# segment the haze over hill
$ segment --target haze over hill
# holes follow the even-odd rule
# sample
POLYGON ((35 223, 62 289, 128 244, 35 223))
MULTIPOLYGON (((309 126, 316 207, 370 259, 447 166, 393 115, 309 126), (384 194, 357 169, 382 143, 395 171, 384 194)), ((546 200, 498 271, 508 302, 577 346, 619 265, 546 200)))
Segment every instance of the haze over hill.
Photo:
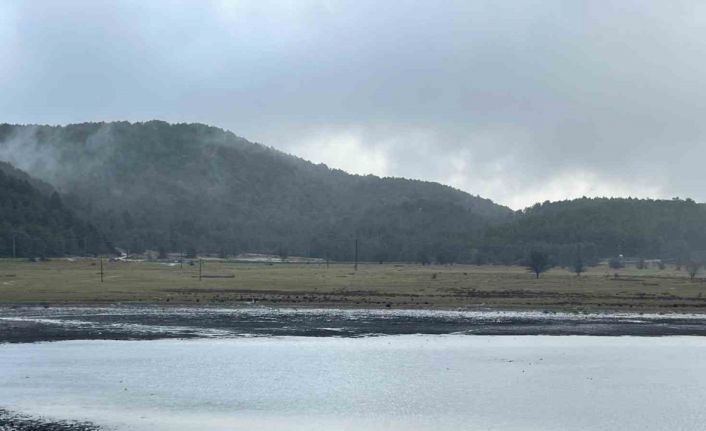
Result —
POLYGON ((706 10, 700 2, 451 1, 447 2, 311 0, 288 2, 207 0, 195 2, 106 2, 82 0, 67 2, 0 1, 0 53, 6 60, 0 67, 0 122, 67 125, 92 119, 143 121, 158 118, 173 122, 198 122, 214 124, 279 149, 350 172, 436 181, 481 195, 517 210, 539 202, 591 196, 635 196, 668 199, 682 195, 706 202, 701 163, 706 157, 706 124, 700 119, 706 107, 706 10))
MULTIPOLYGON (((242 252, 259 252, 349 260, 354 258, 354 241, 358 239, 361 260, 374 261, 499 262, 520 263, 530 249, 542 248, 550 252, 556 262, 568 264, 579 251, 587 259, 619 255, 686 259, 692 253, 706 249, 706 214, 703 206, 690 200, 584 199, 538 205, 516 213, 491 201, 441 184, 405 179, 352 175, 304 160, 246 140, 224 130, 200 124, 170 124, 160 121, 140 122, 85 123, 64 126, 0 125, 0 157, 39 179, 34 179, 14 168, 13 173, 49 195, 54 187, 62 193, 66 208, 98 228, 114 245, 137 253, 147 249, 178 252, 232 255, 242 252)), ((46 245, 38 248, 57 255, 78 251, 74 246, 62 250, 46 245)), ((4 236, 6 245, 11 235, 6 227, 4 236)))
POLYGON ((0 161, 0 256, 56 256, 70 254, 87 254, 106 253, 114 250, 98 229, 90 223, 82 220, 70 209, 64 206, 60 197, 49 185, 35 179, 6 163, 0 161))
POLYGON ((440 184, 395 178, 353 175, 309 162, 267 147, 249 142, 229 132, 199 124, 168 124, 157 120, 144 123, 86 123, 62 127, 0 125, 0 157, 51 184, 64 193, 66 202, 86 219, 98 225, 117 246, 136 251, 147 248, 174 251, 191 250, 232 255, 243 250, 347 259, 353 259, 353 240, 359 238, 361 258, 369 260, 417 260, 425 255, 452 260, 468 253, 470 243, 479 236, 487 224, 500 221, 509 216, 511 211, 490 201, 440 184))

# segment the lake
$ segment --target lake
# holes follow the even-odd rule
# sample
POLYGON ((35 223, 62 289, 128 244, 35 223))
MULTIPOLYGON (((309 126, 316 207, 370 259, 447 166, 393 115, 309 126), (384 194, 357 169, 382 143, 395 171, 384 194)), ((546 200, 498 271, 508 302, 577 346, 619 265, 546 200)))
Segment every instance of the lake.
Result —
POLYGON ((656 429, 702 430, 706 419, 706 337, 485 336, 475 335, 395 335, 368 337, 256 337, 139 341, 110 341, 96 340, 25 344, 0 344, 0 406, 25 414, 55 418, 88 420, 114 430, 217 430, 637 430, 656 429))

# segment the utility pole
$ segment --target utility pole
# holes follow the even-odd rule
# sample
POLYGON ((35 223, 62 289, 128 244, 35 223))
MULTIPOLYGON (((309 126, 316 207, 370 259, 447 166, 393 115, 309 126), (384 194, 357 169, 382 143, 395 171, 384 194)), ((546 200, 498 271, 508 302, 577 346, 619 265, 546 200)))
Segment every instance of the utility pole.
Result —
POLYGON ((199 281, 203 280, 202 279, 202 259, 199 259, 199 281))
POLYGON ((102 255, 100 258, 100 275, 101 283, 103 283, 104 279, 103 261, 102 255))
POLYGON ((356 237, 355 242, 355 256, 354 271, 357 271, 358 267, 358 240, 356 237))
POLYGON ((16 250, 16 234, 17 233, 13 232, 12 244, 13 262, 13 268, 15 276, 17 276, 17 269, 16 250))

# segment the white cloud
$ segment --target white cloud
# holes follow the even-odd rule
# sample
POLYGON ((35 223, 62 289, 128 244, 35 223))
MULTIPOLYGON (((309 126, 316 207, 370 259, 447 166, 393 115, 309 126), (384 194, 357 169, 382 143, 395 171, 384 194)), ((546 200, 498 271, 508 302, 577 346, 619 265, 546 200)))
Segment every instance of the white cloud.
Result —
POLYGON ((18 48, 17 46, 19 33, 15 23, 17 19, 15 11, 10 3, 0 3, 0 79, 7 80, 14 78, 12 75, 17 56, 16 56, 18 48))
POLYGON ((706 8, 691 2, 578 2, 520 0, 509 3, 480 1, 436 2, 358 0, 155 2, 0 2, 0 57, 0 95, 0 121, 27 123, 60 123, 99 120, 137 120, 198 121, 230 129, 234 133, 352 173, 400 176, 439 181, 517 208, 542 200, 589 195, 687 196, 706 201, 702 163, 706 156, 706 44, 706 8))
POLYGON ((336 132, 324 131, 314 132, 307 136, 301 138, 293 146, 296 150, 296 155, 317 163, 323 163, 333 168, 338 168, 350 173, 365 175, 370 174, 381 176, 386 176, 390 174, 388 167, 388 157, 385 153, 385 149, 364 144, 361 134, 354 130, 336 132))
POLYGON ((514 209, 521 209, 546 200, 553 201, 576 198, 585 196, 600 197, 636 197, 645 198, 664 197, 661 187, 657 184, 643 183, 631 183, 616 179, 602 178, 598 175, 588 172, 569 172, 558 176, 552 177, 547 181, 529 184, 512 194, 508 194, 506 204, 514 209))

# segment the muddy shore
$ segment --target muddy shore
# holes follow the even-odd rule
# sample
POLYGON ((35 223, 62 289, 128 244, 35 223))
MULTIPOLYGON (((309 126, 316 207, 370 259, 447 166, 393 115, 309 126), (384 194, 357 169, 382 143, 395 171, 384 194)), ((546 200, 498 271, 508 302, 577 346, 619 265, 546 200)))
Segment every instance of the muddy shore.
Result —
POLYGON ((67 421, 58 421, 54 422, 41 419, 33 418, 0 409, 0 431, 97 431, 101 428, 93 424, 85 422, 67 421))
POLYGON ((531 335, 657 336, 682 335, 706 336, 706 314, 594 313, 590 314, 528 311, 474 311, 351 309, 321 309, 260 307, 238 308, 133 306, 114 306, 110 307, 0 307, 0 342, 13 343, 72 340, 109 339, 113 340, 212 337, 263 336, 326 336, 355 337, 373 335, 426 334, 531 335))

